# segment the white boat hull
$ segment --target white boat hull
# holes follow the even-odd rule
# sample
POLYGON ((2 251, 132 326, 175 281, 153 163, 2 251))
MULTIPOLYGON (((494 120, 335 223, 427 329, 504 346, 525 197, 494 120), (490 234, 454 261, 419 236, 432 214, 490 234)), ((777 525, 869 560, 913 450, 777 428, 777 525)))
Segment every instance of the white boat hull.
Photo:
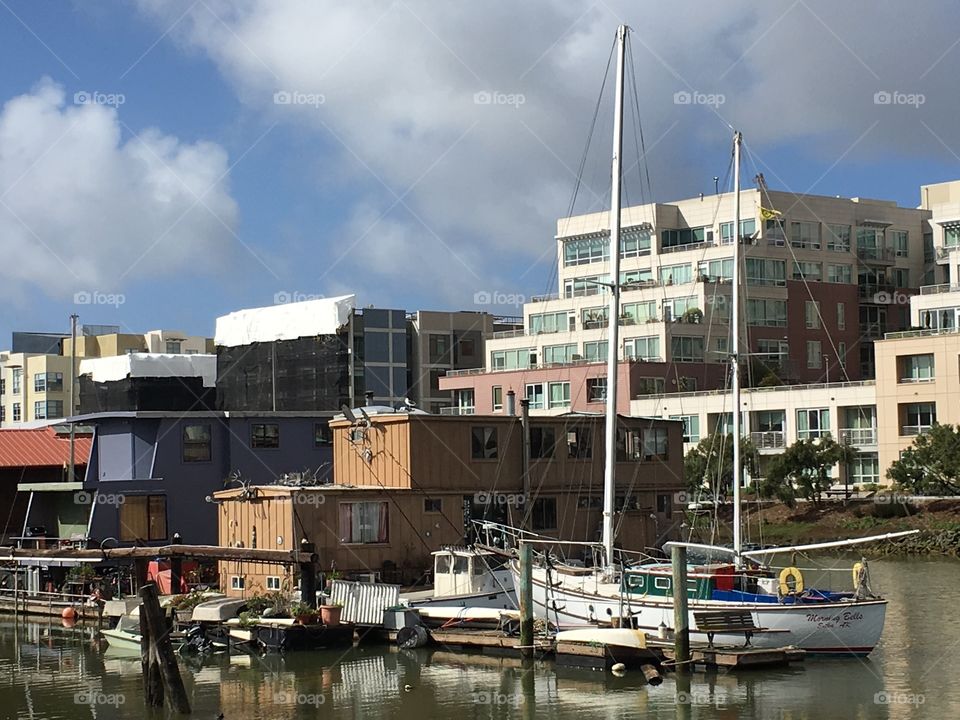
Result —
MULTIPOLYGON (((871 652, 879 640, 883 630, 887 600, 871 600, 797 604, 751 603, 690 599, 688 603, 691 641, 707 642, 707 634, 697 629, 694 613, 698 611, 734 609, 752 612, 755 625, 764 631, 753 634, 751 646, 761 648, 795 646, 813 653, 852 655, 865 655, 871 652)), ((547 587, 545 570, 536 567, 533 572, 534 616, 548 620, 563 629, 609 625, 614 617, 632 617, 635 627, 655 635, 662 624, 672 631, 674 624, 674 610, 671 598, 622 594, 618 583, 603 583, 595 575, 565 576, 551 573, 551 587, 547 587)), ((714 643, 718 645, 745 645, 745 635, 741 633, 715 634, 714 643)))

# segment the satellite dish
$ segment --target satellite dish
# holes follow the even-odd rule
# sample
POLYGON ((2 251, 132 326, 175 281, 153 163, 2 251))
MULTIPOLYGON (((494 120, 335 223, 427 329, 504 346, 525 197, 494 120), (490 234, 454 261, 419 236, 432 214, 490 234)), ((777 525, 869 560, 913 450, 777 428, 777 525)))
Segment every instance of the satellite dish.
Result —
POLYGON ((351 409, 345 404, 341 406, 341 410, 345 418, 352 423, 357 422, 357 418, 351 409))

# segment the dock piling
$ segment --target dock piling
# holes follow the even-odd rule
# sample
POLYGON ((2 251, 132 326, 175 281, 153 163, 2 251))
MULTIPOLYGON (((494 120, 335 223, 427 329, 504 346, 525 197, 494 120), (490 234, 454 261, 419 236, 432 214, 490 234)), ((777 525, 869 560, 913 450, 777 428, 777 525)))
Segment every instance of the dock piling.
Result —
POLYGON ((152 684, 151 665, 157 668, 162 680, 163 690, 174 710, 182 714, 190 714, 191 710, 189 702, 170 639, 169 628, 159 604, 159 600, 156 585, 151 582, 140 588, 139 593, 141 600, 140 612, 148 634, 143 642, 147 643, 149 649, 147 661, 148 665, 145 681, 148 687, 152 684))
MULTIPOLYGON (((299 562, 300 578, 300 601, 310 607, 315 608, 317 605, 317 580, 316 565, 314 560, 299 562)), ((301 553, 307 553, 311 555, 315 552, 315 546, 304 538, 300 542, 300 549, 301 553)))
POLYGON ((676 668, 678 672, 687 672, 690 656, 689 621, 688 613, 686 547, 676 545, 671 548, 672 568, 672 583, 674 614, 674 639, 676 668))
POLYGON ((524 657, 533 657, 534 632, 532 585, 532 547, 529 543, 521 542, 519 549, 520 581, 519 594, 520 626, 520 636, 521 652, 524 657))

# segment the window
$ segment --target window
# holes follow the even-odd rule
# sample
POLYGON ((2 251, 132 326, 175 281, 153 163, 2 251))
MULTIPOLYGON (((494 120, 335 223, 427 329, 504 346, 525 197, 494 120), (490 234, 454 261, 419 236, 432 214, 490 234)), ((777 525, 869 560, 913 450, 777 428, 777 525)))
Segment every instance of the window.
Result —
POLYGON ((523 348, 523 349, 495 351, 491 352, 491 369, 498 370, 525 369, 530 367, 530 362, 531 356, 535 351, 531 348, 523 348))
MULTIPOLYGON (((663 305, 665 322, 673 321, 675 322, 683 319, 688 310, 699 310, 696 296, 689 296, 664 300, 663 305)), ((702 312, 698 314, 702 320, 702 312)))
POLYGON ((846 342, 840 341, 842 342, 838 342, 837 350, 838 358, 838 362, 842 370, 846 368, 846 342))
MULTIPOLYGON (((785 230, 785 221, 784 219, 777 217, 765 219, 765 237, 773 240, 777 240, 781 241, 785 240, 786 235, 785 230)), ((778 241, 776 244, 781 245, 784 243, 778 241)))
POLYGON ((661 242, 662 248, 678 247, 684 245, 697 244, 705 242, 712 242, 712 231, 705 227, 700 227, 696 228, 668 229, 661 231, 661 242))
POLYGON ((758 411, 754 413, 754 423, 758 432, 783 432, 785 423, 785 411, 779 410, 768 410, 766 411, 758 411))
POLYGON ((457 347, 460 358, 472 358, 476 356, 476 343, 474 339, 464 338, 457 339, 457 347))
POLYGON ((251 429, 251 447, 262 449, 274 449, 279 448, 280 440, 279 424, 269 423, 252 424, 251 429))
POLYGON ((475 410, 475 392, 473 388, 459 389, 454 391, 454 397, 455 405, 458 409, 460 415, 474 414, 475 410))
POLYGON ((793 262, 793 279, 796 280, 811 282, 815 281, 818 282, 822 280, 822 265, 817 262, 793 262))
POLYGON ((556 442, 555 431, 553 427, 532 426, 530 429, 530 456, 532 459, 541 458, 552 458, 555 452, 556 442))
POLYGON ((869 259, 880 259, 882 254, 883 242, 883 230, 871 227, 857 227, 856 233, 857 237, 857 251, 858 257, 869 259))
POLYGON ((609 233, 605 236, 601 235, 584 238, 573 238, 564 241, 564 266, 567 267, 609 260, 609 248, 610 244, 609 233))
POLYGON ((830 426, 829 409, 823 408, 818 409, 801 409, 797 411, 797 433, 798 439, 806 440, 810 439, 830 436, 830 426))
POLYGON ((831 283, 852 283, 852 270, 850 265, 842 264, 828 264, 827 267, 828 272, 827 277, 827 281, 831 283))
POLYGON ((609 279, 605 276, 598 275, 586 277, 569 279, 564 281, 564 297, 583 297, 601 294, 607 292, 607 286, 597 283, 608 283, 609 279))
POLYGON ((747 284, 756 285, 765 285, 782 286, 786 285, 785 266, 785 261, 772 259, 758 258, 745 258, 745 265, 747 284))
POLYGON ((818 369, 822 367, 822 356, 821 341, 806 341, 807 367, 809 369, 818 369))
POLYGON ((47 373, 38 373, 34 375, 34 388, 35 392, 58 392, 63 390, 63 373, 57 373, 49 372, 47 373))
POLYGON ((877 453, 858 453, 853 459, 848 468, 848 477, 851 484, 862 484, 879 483, 880 479, 879 466, 879 462, 877 453))
POLYGON ((442 513, 442 498, 424 498, 424 513, 442 513))
POLYGON ((429 362, 436 364, 451 364, 451 339, 449 334, 439 334, 431 333, 428 337, 428 342, 429 362))
POLYGON ((327 421, 314 423, 314 447, 317 448, 332 446, 332 431, 327 421))
POLYGON ((960 246, 960 227, 953 226, 955 227, 944 227, 944 247, 956 247, 960 246))
POLYGON ((535 499, 532 507, 531 516, 532 529, 535 531, 544 530, 553 530, 557 528, 557 503, 556 498, 550 497, 543 497, 535 499))
POLYGON ((649 302, 633 303, 624 304, 621 309, 620 325, 630 325, 641 324, 649 322, 656 322, 658 318, 655 301, 647 301, 649 302))
POLYGON ((657 361, 661 360, 660 347, 660 338, 656 335, 627 339, 624 344, 624 353, 625 359, 636 359, 648 361, 657 361))
POLYGON ((895 287, 900 288, 910 288, 909 273, 909 268, 893 268, 891 271, 891 280, 895 287))
POLYGON ((529 315, 529 333, 534 334, 565 332, 576 329, 570 326, 573 320, 573 316, 569 311, 529 315))
POLYGON ((850 252, 851 225, 843 225, 831 224, 827 226, 827 250, 837 252, 850 252))
POLYGON ((567 431, 568 458, 575 459, 588 459, 592 457, 592 429, 588 426, 579 426, 567 431))
POLYGON ((269 591, 281 591, 281 578, 278 576, 266 576, 266 589, 269 591))
POLYGON ((733 265, 733 258, 726 258, 716 260, 704 261, 698 262, 698 273, 699 277, 706 281, 713 281, 728 280, 732 279, 733 265))
POLYGON ((502 386, 493 386, 491 390, 492 394, 492 408, 494 412, 502 411, 503 407, 503 390, 502 386))
POLYGON ((787 327, 787 306, 785 300, 748 298, 746 305, 746 316, 747 324, 753 326, 778 327, 787 327))
POLYGON ((584 342, 584 359, 589 362, 606 361, 608 357, 608 341, 584 342))
POLYGON ((934 367, 934 356, 931 352, 930 354, 923 354, 898 357, 899 366, 899 379, 900 383, 919 382, 933 380, 935 376, 934 367))
POLYGON ((661 377, 642 377, 637 378, 635 387, 636 395, 646 395, 663 394, 665 386, 665 380, 661 377))
POLYGON ((699 424, 699 415, 670 415, 669 419, 682 421, 683 425, 683 443, 697 443, 700 441, 699 424))
POLYGON ((166 354, 181 354, 181 341, 165 341, 165 350, 166 354))
POLYGON ((167 538, 166 495, 125 495, 125 500, 119 507, 119 532, 121 541, 144 541, 163 540, 167 538))
POLYGON ((22 418, 21 403, 12 403, 12 422, 20 422, 22 418))
POLYGON ((209 462, 211 458, 211 448, 212 444, 211 429, 210 424, 192 424, 183 426, 182 437, 182 462, 209 462))
POLYGON ((909 235, 907 231, 899 230, 894 230, 890 232, 891 238, 891 243, 895 257, 908 257, 909 239, 909 235))
POLYGON ((591 378, 587 379, 587 402, 605 402, 607 393, 607 378, 591 378))
POLYGON ((845 320, 845 303, 837 303, 836 310, 836 314, 837 328, 840 330, 844 330, 846 325, 845 320))
POLYGON ((819 223, 809 222, 791 222, 791 245, 796 248, 813 249, 818 250, 821 248, 820 237, 820 227, 819 223))
POLYGON ((693 280, 692 265, 688 263, 687 264, 669 265, 659 267, 659 279, 661 284, 665 285, 682 284, 691 282, 693 280))
POLYGON ((644 460, 668 460, 668 430, 665 428, 644 428, 641 433, 642 439, 642 454, 644 460))
POLYGON ((63 401, 57 401, 36 401, 34 404, 34 419, 42 419, 64 417, 63 406, 63 401))
POLYGON ((4 378, 0 377, 0 395, 4 395, 6 391, 6 381, 4 378))
POLYGON ((526 384, 526 397, 529 401, 529 409, 539 409, 541 410, 545 408, 545 394, 544 383, 526 384))
POLYGON ((805 301, 805 327, 808 329, 820 329, 821 327, 820 305, 819 301, 809 301, 805 301))
POLYGON ((339 516, 340 540, 342 544, 364 544, 387 543, 389 539, 389 507, 387 502, 373 501, 371 502, 341 502, 339 506, 339 516))
POLYGON ((704 338, 691 336, 675 336, 671 338, 671 359, 676 362, 703 362, 704 356, 704 338))
POLYGON ((789 343, 785 340, 767 339, 761 338, 757 340, 757 352, 761 357, 763 361, 770 363, 778 363, 786 361, 789 356, 789 343))
POLYGON ((0 404, 0 423, 2 423, 6 421, 6 406, 2 404, 0 404))
MULTIPOLYGON (((741 240, 752 237, 756 231, 756 222, 754 218, 740 220, 740 234, 741 240)), ((734 222, 725 222, 720 224, 720 235, 722 244, 733 244, 733 228, 734 222)))
POLYGON ((12 370, 12 384, 11 393, 18 396, 21 392, 22 375, 23 371, 22 368, 14 367, 12 370))
POLYGON ((672 496, 669 494, 660 493, 656 495, 657 508, 657 512, 665 515, 669 518, 672 513, 672 496))
POLYGON ((549 408, 555 408, 570 407, 571 402, 570 383, 568 380, 563 382, 553 382, 549 383, 549 408))
POLYGON ((621 258, 637 257, 649 255, 651 247, 651 236, 649 228, 645 227, 639 227, 623 230, 621 230, 620 243, 620 252, 621 258))
POLYGON ((548 364, 565 364, 573 361, 578 349, 577 344, 565 344, 563 345, 545 346, 543 349, 543 363, 548 364))
POLYGON ((473 459, 480 459, 484 460, 495 459, 498 457, 497 445, 497 428, 489 426, 475 426, 471 428, 471 455, 473 459))
POLYGON ((591 329, 604 328, 608 326, 609 308, 605 306, 585 309, 581 310, 581 321, 583 329, 591 329))
POLYGON ((236 590, 241 590, 245 589, 245 578, 242 576, 231 576, 231 589, 236 590))
POLYGON ((900 433, 901 436, 909 436, 918 435, 930 429, 936 422, 936 402, 928 403, 913 403, 902 406, 901 412, 904 420, 900 433))

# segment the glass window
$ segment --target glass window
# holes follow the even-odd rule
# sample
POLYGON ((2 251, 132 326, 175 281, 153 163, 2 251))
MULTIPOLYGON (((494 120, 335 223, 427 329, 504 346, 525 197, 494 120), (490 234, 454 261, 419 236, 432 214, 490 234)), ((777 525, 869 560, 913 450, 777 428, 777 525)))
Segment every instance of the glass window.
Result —
POLYGON ((376 501, 372 502, 341 502, 339 508, 340 543, 345 544, 366 544, 385 543, 389 542, 389 506, 387 502, 376 501))
POLYGON ((635 389, 636 395, 658 395, 664 393, 665 383, 664 377, 641 377, 636 380, 635 389))
POLYGON ((12 421, 17 422, 21 421, 22 417, 21 403, 12 403, 12 421))
POLYGON ((543 347, 543 362, 546 364, 565 364, 573 361, 578 349, 577 343, 560 345, 548 346, 543 347))
POLYGON ((673 336, 671 339, 671 360, 677 362, 703 362, 704 358, 704 338, 693 336, 673 336))
POLYGON ((944 228, 944 247, 956 247, 960 246, 960 227, 952 227, 944 228))
POLYGON ((819 329, 821 325, 820 305, 819 301, 809 301, 805 301, 805 327, 808 329, 819 329))
POLYGON ((909 235, 907 231, 901 230, 891 230, 891 243, 896 257, 908 257, 909 247, 909 235))
POLYGON ((424 512, 429 513, 442 513, 442 498, 424 498, 424 512))
POLYGON ((590 237, 574 238, 564 241, 564 265, 567 267, 605 261, 609 259, 609 234, 590 237))
POLYGON ((495 351, 491 352, 491 369, 498 370, 525 369, 530 367, 531 354, 535 352, 532 348, 523 348, 521 349, 495 351))
POLYGON ((858 453, 853 459, 848 467, 849 479, 852 484, 864 484, 879 483, 880 479, 878 453, 858 453))
POLYGON ((314 422, 314 447, 317 448, 332 446, 332 431, 327 421, 314 422))
POLYGON ((545 392, 544 383, 533 383, 526 385, 526 399, 530 400, 529 409, 545 409, 545 392))
POLYGON ((119 526, 120 540, 125 542, 163 540, 167 538, 166 495, 124 495, 124 502, 119 507, 119 526))
POLYGON ((584 342, 584 359, 591 362, 606 361, 608 357, 608 341, 584 342))
POLYGON ((607 380, 604 376, 603 378, 591 378, 587 379, 587 402, 605 402, 607 393, 607 380))
POLYGON ((429 352, 429 362, 435 364, 451 364, 451 337, 447 334, 441 334, 431 333, 428 338, 429 352))
POLYGON ((534 500, 531 512, 531 519, 532 529, 536 531, 543 530, 553 530, 557 529, 557 503, 556 498, 550 497, 539 497, 534 500))
POLYGON ((620 238, 621 254, 621 258, 626 258, 644 256, 650 254, 651 244, 651 233, 648 227, 636 228, 622 229, 620 238))
POLYGON ((830 433, 830 426, 829 409, 823 408, 816 409, 802 409, 797 411, 797 433, 798 439, 810 439, 822 437, 829 437, 830 433))
POLYGON ((280 442, 280 437, 279 424, 271 423, 251 424, 251 447, 262 449, 274 449, 279 448, 280 442))
POLYGON ((757 432, 783 432, 785 424, 785 411, 779 410, 770 410, 766 411, 758 411, 754 413, 754 421, 757 432))
POLYGON ((821 246, 820 241, 820 227, 819 223, 811 222, 791 222, 791 245, 796 248, 812 249, 819 250, 821 246))
POLYGON ((661 284, 665 285, 682 284, 691 282, 693 280, 692 265, 688 263, 687 264, 667 265, 659 267, 659 279, 661 284))
POLYGON ((609 278, 606 276, 597 275, 593 276, 568 279, 564 281, 564 297, 583 297, 607 293, 607 286, 599 283, 609 283, 609 278))
POLYGON ((819 282, 822 278, 822 265, 817 262, 802 262, 793 262, 793 279, 798 280, 812 282, 814 281, 819 282))
POLYGON ((642 443, 642 456, 644 460, 668 460, 668 432, 666 428, 645 428, 641 431, 642 443))
POLYGON ((281 578, 278 576, 267 576, 266 581, 266 589, 270 591, 279 591, 281 588, 281 578))
POLYGON ((21 392, 22 377, 23 369, 15 366, 11 371, 11 377, 12 381, 11 386, 11 393, 17 395, 21 392))
POLYGON ((577 426, 567 431, 568 457, 574 459, 588 459, 592 457, 592 429, 588 426, 577 426))
POLYGON ((190 424, 183 427, 182 436, 182 462, 207 462, 211 460, 212 437, 210 424, 190 424))
MULTIPOLYGON (((620 279, 621 285, 628 286, 628 285, 643 286, 652 285, 654 282, 652 271, 648 268, 625 271, 621 272, 620 279)), ((628 291, 636 288, 628 287, 624 287, 623 290, 628 291)))
POLYGON ((747 298, 746 313, 747 324, 752 326, 773 327, 787 327, 787 309, 785 300, 754 298, 747 298))
POLYGON ((683 423, 683 442, 688 443, 697 443, 700 441, 699 422, 699 415, 671 415, 668 419, 675 420, 681 420, 683 423))
POLYGON ((529 315, 529 330, 531 334, 549 333, 566 332, 574 328, 571 327, 571 313, 567 311, 562 312, 548 313, 529 315))
MULTIPOLYGON (((756 233, 756 220, 752 218, 740 220, 740 232, 741 240, 750 238, 756 233)), ((733 221, 728 221, 720 224, 721 244, 733 244, 733 221)))
POLYGON ((852 271, 850 265, 842 264, 828 264, 827 268, 828 270, 827 281, 831 283, 844 283, 848 284, 852 282, 852 271))
POLYGON ((609 310, 608 306, 599 307, 584 309, 581 312, 581 322, 583 329, 589 329, 604 328, 608 326, 609 310))
POLYGON ((492 409, 495 411, 499 411, 503 409, 503 390, 502 386, 492 386, 492 409))
POLYGON ((772 259, 758 258, 745 258, 745 265, 747 284, 756 285, 765 285, 782 286, 786 285, 785 266, 785 261, 772 259))
POLYGON ((533 426, 530 429, 530 457, 535 459, 538 458, 552 458, 555 452, 556 442, 555 430, 551 427, 533 426))
POLYGON ((660 338, 657 336, 645 336, 625 340, 624 347, 624 356, 628 359, 636 359, 648 361, 661 361, 660 344, 660 338))
POLYGON ((712 282, 732 279, 733 267, 733 258, 726 258, 717 260, 703 261, 698 262, 698 274, 701 280, 712 282))
POLYGON ((836 315, 837 327, 840 331, 845 329, 845 303, 841 303, 837 303, 836 310, 836 315))
POLYGON ((905 356, 898 358, 900 366, 900 382, 919 382, 933 380, 935 376, 934 367, 934 356, 931 352, 930 354, 924 354, 905 356))
POLYGON ((827 226, 827 250, 837 252, 850 252, 851 225, 846 225, 831 224, 827 226))
POLYGON ((904 423, 901 429, 900 436, 906 436, 917 435, 929 430, 932 425, 936 423, 936 402, 929 402, 927 403, 913 403, 901 406, 904 423))
POLYGON ((807 359, 807 369, 818 369, 822 367, 822 360, 821 341, 806 341, 807 359))
POLYGON ((641 324, 658 321, 656 305, 656 301, 648 301, 637 303, 628 303, 621 306, 621 312, 620 325, 632 325, 641 324))
POLYGON ((555 408, 570 407, 571 401, 570 386, 570 382, 553 382, 549 383, 549 406, 551 409, 555 408))
POLYGON ((475 426, 471 428, 471 455, 473 459, 485 459, 483 460, 496 459, 498 456, 497 437, 497 428, 489 426, 475 426))
POLYGON ((696 228, 668 229, 661 231, 661 244, 663 249, 707 242, 712 242, 712 232, 706 227, 700 227, 696 228))

